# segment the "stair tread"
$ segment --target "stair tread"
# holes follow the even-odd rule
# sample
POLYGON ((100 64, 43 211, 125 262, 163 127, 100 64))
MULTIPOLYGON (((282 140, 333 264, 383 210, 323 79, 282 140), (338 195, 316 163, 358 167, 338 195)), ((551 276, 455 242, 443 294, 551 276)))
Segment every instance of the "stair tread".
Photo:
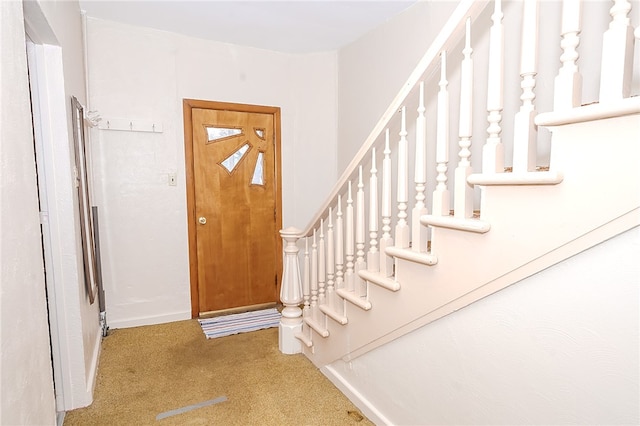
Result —
POLYGON ((313 343, 310 338, 303 334, 305 333, 302 332, 298 332, 294 334, 294 337, 299 340, 309 348, 313 346, 313 343))
POLYGON ((563 174, 558 171, 540 171, 520 172, 490 173, 478 173, 469 175, 467 182, 472 185, 554 185, 563 181, 563 174))
POLYGON ((342 325, 346 325, 348 322, 348 318, 345 316, 336 312, 328 305, 320 305, 320 310, 329 317, 335 321, 342 325))
POLYGON ((474 218, 457 218, 453 216, 423 215, 419 221, 424 225, 436 226, 478 233, 487 233, 490 229, 490 223, 474 218))
POLYGON ((330 334, 328 330, 323 326, 313 319, 313 318, 309 316, 304 318, 304 323, 306 324, 315 331, 322 337, 329 337, 330 334))
POLYGON ((392 246, 386 248, 386 254, 403 259, 430 266, 437 264, 437 257, 431 253, 414 251, 410 248, 401 248, 392 246))
POLYGON ((358 307, 364 310, 369 310, 372 308, 372 304, 367 300, 357 295, 353 292, 345 289, 338 289, 337 292, 341 297, 358 307))
POLYGON ((399 282, 395 281, 395 277, 387 277, 381 276, 379 272, 370 271, 366 270, 360 270, 358 273, 360 277, 364 279, 369 282, 387 289, 391 291, 398 291, 401 287, 399 282))
POLYGON ((554 126, 577 123, 640 113, 640 97, 635 96, 627 98, 623 98, 614 102, 600 103, 594 103, 577 107, 562 111, 554 111, 538 114, 535 119, 535 124, 539 126, 554 126))

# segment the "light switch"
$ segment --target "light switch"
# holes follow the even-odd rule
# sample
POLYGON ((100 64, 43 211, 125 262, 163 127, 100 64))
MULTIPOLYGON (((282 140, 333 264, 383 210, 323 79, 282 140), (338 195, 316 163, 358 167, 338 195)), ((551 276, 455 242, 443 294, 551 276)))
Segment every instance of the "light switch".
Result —
POLYGON ((171 186, 176 186, 177 184, 177 175, 174 171, 174 173, 168 173, 168 185, 171 186))

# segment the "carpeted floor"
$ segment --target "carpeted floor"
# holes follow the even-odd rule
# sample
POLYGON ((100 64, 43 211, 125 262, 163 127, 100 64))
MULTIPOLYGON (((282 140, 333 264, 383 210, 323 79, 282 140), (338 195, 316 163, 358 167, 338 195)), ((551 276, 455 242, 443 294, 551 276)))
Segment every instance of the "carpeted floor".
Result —
POLYGON ((206 339, 197 320, 111 331, 103 343, 93 405, 89 407, 67 412, 64 426, 81 425, 336 425, 372 425, 355 406, 302 355, 282 355, 278 349, 278 329, 274 328, 209 340, 206 339), (224 401, 157 420, 157 415, 217 398, 224 401))

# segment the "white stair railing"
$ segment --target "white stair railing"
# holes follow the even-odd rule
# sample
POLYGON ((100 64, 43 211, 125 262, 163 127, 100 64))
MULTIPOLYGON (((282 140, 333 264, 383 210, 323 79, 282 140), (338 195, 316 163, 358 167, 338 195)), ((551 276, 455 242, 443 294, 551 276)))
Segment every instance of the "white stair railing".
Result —
POLYGON ((401 120, 401 129, 399 134, 400 138, 397 151, 398 158, 397 177, 397 220, 395 230, 395 246, 398 248, 409 248, 410 244, 410 229, 407 221, 408 193, 408 145, 406 125, 406 107, 403 106, 401 110, 402 117, 401 120))
POLYGON ((417 252, 427 252, 427 238, 428 240, 427 228, 420 223, 420 218, 428 213, 425 201, 426 183, 426 124, 424 98, 424 82, 421 82, 419 88, 419 95, 418 116, 416 120, 415 155, 414 181, 415 183, 415 204, 412 213, 412 249, 417 252))
POLYGON ((504 172, 504 150, 501 138, 501 134, 502 130, 501 125, 503 106, 503 90, 504 80, 503 76, 504 68, 504 27, 502 21, 503 15, 501 8, 501 0, 495 0, 495 8, 492 19, 493 24, 490 30, 489 63, 488 68, 487 99, 488 121, 489 125, 487 129, 488 136, 482 152, 482 172, 486 174, 504 172))
MULTIPOLYGON (((326 288, 326 253, 324 233, 324 221, 322 218, 320 225, 319 238, 317 250, 318 252, 318 304, 323 306, 326 302, 326 288)), ((316 320, 320 321, 320 312, 318 308, 316 320)))
POLYGON ((534 88, 536 84, 537 63, 538 5, 537 0, 524 0, 522 32, 520 74, 521 78, 522 104, 519 111, 515 115, 514 123, 513 154, 513 172, 525 172, 534 171, 536 167, 537 143, 536 145, 537 131, 534 121, 536 113, 534 102, 535 98, 534 88))
POLYGON ((378 250, 378 243, 377 239, 378 235, 378 183, 376 163, 376 152, 375 147, 372 150, 372 164, 370 172, 371 174, 369 184, 370 199, 369 200, 369 234, 370 240, 369 244, 370 248, 367 254, 367 270, 371 272, 380 272, 380 253, 378 250))
POLYGON ((438 216, 448 216, 450 211, 450 195, 446 185, 449 156, 449 96, 447 88, 448 84, 446 73, 446 51, 441 52, 441 75, 439 85, 440 89, 438 93, 437 116, 436 155, 436 160, 437 184, 433 194, 433 201, 432 214, 438 216))
POLYGON ((367 266, 364 259, 365 250, 365 199, 362 164, 359 168, 358 189, 356 195, 356 230, 355 234, 356 252, 356 261, 354 269, 356 277, 355 280, 355 292, 357 297, 367 297, 366 283, 359 275, 359 271, 366 270, 367 266))
POLYGON ((472 167, 470 162, 472 138, 473 96, 473 64, 471 42, 471 21, 467 18, 465 30, 465 45, 463 51, 463 59, 461 65, 460 98, 459 113, 459 161, 455 171, 454 190, 454 216, 458 219, 467 219, 472 217, 473 211, 473 188, 468 184, 467 180, 472 172, 472 167))
POLYGON ((582 97, 582 76, 579 71, 577 61, 579 57, 579 53, 577 49, 580 41, 579 35, 581 30, 581 0, 564 0, 562 8, 561 46, 563 50, 560 60, 562 64, 555 80, 554 91, 554 111, 566 110, 580 106, 582 97))
POLYGON ((602 64, 600 84, 600 102, 614 101, 629 97, 631 88, 633 61, 634 33, 628 16, 631 10, 631 3, 626 0, 615 0, 610 12, 612 19, 608 30, 603 34, 602 53, 602 64))
POLYGON ((387 255, 387 248, 393 247, 394 243, 391 234, 391 180, 392 170, 391 166, 389 130, 388 128, 385 133, 384 158, 382 162, 383 172, 382 205, 381 204, 382 228, 383 235, 380 240, 380 275, 385 278, 393 276, 393 260, 391 256, 387 255))
MULTIPOLYGON (((325 204, 306 230, 300 231, 290 228, 281 232, 286 244, 282 296, 284 306, 281 339, 295 338, 307 348, 313 348, 317 338, 330 339, 334 327, 350 327, 349 313, 355 308, 367 311, 373 309, 372 290, 399 292, 406 285, 422 285, 400 282, 398 268, 406 261, 420 264, 427 268, 438 264, 436 240, 428 238, 443 228, 486 234, 492 227, 482 216, 483 197, 474 198, 473 185, 530 185, 559 184, 563 174, 549 166, 540 171, 536 161, 538 145, 537 124, 573 115, 595 116, 598 106, 580 107, 582 92, 582 76, 577 64, 581 29, 581 1, 563 0, 560 34, 562 52, 553 95, 553 112, 538 114, 535 103, 538 56, 545 52, 538 48, 539 6, 536 0, 518 2, 522 10, 519 77, 520 103, 517 111, 504 111, 505 16, 502 0, 494 0, 489 31, 486 100, 487 122, 486 137, 481 158, 475 159, 475 175, 471 147, 473 137, 473 103, 484 100, 474 95, 474 49, 471 34, 474 19, 481 13, 486 2, 462 2, 445 27, 338 182, 325 204), (450 108, 447 58, 461 57, 459 81, 451 82, 459 85, 459 104, 450 108), (298 251, 295 243, 298 238, 305 238, 304 273, 296 272, 298 251), (411 141, 407 129, 407 111, 416 111, 415 139, 411 141), (514 123, 513 137, 503 137, 503 115, 514 123), (451 145, 459 150, 456 168, 450 172, 448 164, 451 145), (397 149, 393 153, 388 128, 399 129, 397 149), (454 141, 449 135, 449 121, 458 118, 458 134, 454 141), (414 163, 413 197, 410 197, 409 171, 410 158, 414 163), (428 118, 426 100, 436 102, 436 117, 428 118), (396 158, 395 194, 392 182, 392 157, 396 158), (436 137, 429 141, 428 123, 434 123, 436 137), (505 143, 513 150, 513 158, 505 159, 505 143), (433 190, 430 215, 425 193, 433 190), (512 160, 512 172, 504 173, 506 160, 512 160), (416 99, 417 105, 404 105, 408 98, 416 99), (364 178, 363 170, 370 170, 369 180, 364 178), (474 214, 474 204, 481 209, 479 215, 474 214), (409 153, 410 142, 414 142, 415 150, 409 153), (454 184, 446 186, 451 173, 454 184), (434 158, 428 158, 427 152, 434 152, 434 158), (427 176, 435 176, 430 183, 427 176)), ((610 10, 611 22, 603 38, 603 59, 611 62, 611 68, 603 64, 600 102, 615 103, 629 98, 632 79, 634 32, 629 20, 630 4, 627 0, 615 0, 610 10)), ((631 101, 621 106, 619 111, 640 110, 640 102, 631 101)), ((280 344, 288 351, 295 350, 297 344, 280 344)))

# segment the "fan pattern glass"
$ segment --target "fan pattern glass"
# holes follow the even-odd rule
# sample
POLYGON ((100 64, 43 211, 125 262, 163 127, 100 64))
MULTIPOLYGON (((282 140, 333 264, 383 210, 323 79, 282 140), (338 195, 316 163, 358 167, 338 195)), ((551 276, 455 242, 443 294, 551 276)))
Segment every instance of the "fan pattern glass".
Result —
POLYGON ((250 144, 246 143, 243 145, 224 160, 221 163, 222 166, 226 168, 230 174, 240 162, 250 147, 250 144))
POLYGON ((264 153, 259 151, 257 158, 252 179, 251 184, 256 185, 264 185, 263 165, 264 161, 264 153))
POLYGON ((209 143, 226 139, 232 137, 238 136, 243 134, 242 128, 234 128, 218 127, 212 126, 210 127, 206 127, 207 135, 209 143))
MULTIPOLYGON (((244 135, 243 128, 222 127, 208 126, 206 127, 208 142, 206 143, 217 142, 244 135)), ((231 174, 253 146, 247 141, 219 164, 227 170, 231 174)), ((264 186, 264 151, 259 151, 257 156, 251 181, 251 185, 257 185, 264 186)), ((266 131, 262 128, 253 128, 255 135, 262 140, 265 140, 266 131)))

